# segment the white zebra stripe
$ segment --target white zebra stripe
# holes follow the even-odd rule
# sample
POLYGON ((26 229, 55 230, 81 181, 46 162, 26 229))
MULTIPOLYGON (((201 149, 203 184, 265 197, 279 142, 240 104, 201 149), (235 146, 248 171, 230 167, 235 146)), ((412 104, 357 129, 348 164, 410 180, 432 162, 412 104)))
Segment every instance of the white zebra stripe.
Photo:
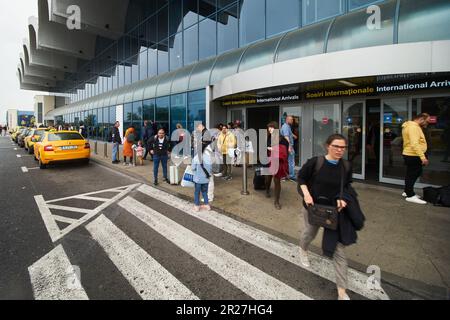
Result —
MULTIPOLYGON (((311 267, 306 268, 301 264, 299 254, 299 246, 286 241, 270 234, 214 211, 197 213, 192 210, 193 204, 160 190, 147 185, 141 185, 138 190, 146 195, 163 202, 192 216, 227 232, 270 253, 290 262, 330 281, 335 282, 335 275, 333 263, 329 260, 311 252, 309 254, 311 267)), ((369 299, 378 300, 389 300, 389 297, 380 285, 367 285, 370 281, 369 276, 353 269, 348 268, 348 289, 369 299)))
POLYGON ((310 300, 311 298, 273 277, 263 272, 250 264, 235 256, 163 215, 139 202, 132 198, 128 197, 119 202, 119 205, 145 223, 154 230, 196 259, 205 264, 212 270, 254 299, 261 300, 283 299, 286 300, 310 300))
POLYGON ((51 251, 28 268, 35 300, 88 300, 88 297, 82 286, 73 266, 71 264, 61 244, 59 245, 51 251))
POLYGON ((194 294, 155 260, 143 249, 138 245, 108 219, 102 215, 87 225, 86 228, 103 249, 112 262, 113 262, 130 284, 143 299, 148 300, 194 300, 198 299, 194 294))

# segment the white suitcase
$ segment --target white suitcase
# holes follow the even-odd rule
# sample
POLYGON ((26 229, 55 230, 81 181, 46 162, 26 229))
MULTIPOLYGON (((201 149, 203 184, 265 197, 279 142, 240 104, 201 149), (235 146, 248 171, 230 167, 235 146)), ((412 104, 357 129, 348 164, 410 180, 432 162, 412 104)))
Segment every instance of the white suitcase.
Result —
POLYGON ((180 180, 179 170, 178 166, 170 166, 169 171, 169 178, 170 184, 174 185, 178 185, 179 184, 181 179, 180 180))

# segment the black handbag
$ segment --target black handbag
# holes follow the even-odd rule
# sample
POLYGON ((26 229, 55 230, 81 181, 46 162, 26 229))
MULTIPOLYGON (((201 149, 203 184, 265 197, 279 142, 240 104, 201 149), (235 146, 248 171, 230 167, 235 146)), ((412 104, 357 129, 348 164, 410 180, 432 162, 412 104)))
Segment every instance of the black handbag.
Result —
MULTIPOLYGON (((322 227, 333 230, 337 230, 338 226, 338 218, 339 212, 337 206, 332 206, 318 203, 317 204, 315 200, 315 204, 307 207, 308 213, 308 223, 311 225, 322 227)), ((341 166, 341 177, 340 194, 339 199, 342 199, 343 193, 344 177, 345 173, 344 166, 341 166)))

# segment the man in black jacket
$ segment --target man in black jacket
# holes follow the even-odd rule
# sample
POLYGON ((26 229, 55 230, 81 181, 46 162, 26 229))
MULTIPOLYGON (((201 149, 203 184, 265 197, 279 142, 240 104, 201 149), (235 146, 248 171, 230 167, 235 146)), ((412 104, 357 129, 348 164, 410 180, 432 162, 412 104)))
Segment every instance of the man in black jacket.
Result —
POLYGON ((112 144, 113 142, 112 155, 112 164, 116 164, 120 163, 119 158, 119 145, 122 143, 120 133, 119 131, 120 123, 119 121, 116 121, 114 126, 112 130, 111 138, 112 144))
POLYGON ((152 125, 151 126, 147 120, 145 120, 144 123, 142 138, 144 145, 145 147, 146 145, 146 150, 143 158, 145 161, 149 152, 148 144, 150 140, 154 135, 154 131, 152 125))
POLYGON ((158 171, 160 162, 162 162, 164 182, 170 183, 168 179, 167 172, 167 164, 171 150, 171 146, 169 138, 166 136, 165 129, 161 128, 156 136, 153 136, 150 140, 148 144, 150 152, 153 157, 153 161, 154 185, 158 185, 158 171))

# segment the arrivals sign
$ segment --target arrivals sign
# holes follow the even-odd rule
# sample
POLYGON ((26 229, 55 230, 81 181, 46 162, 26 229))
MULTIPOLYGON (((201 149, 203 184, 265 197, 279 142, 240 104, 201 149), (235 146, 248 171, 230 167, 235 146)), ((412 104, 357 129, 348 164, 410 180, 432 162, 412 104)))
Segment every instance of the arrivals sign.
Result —
MULTIPOLYGON (((307 90, 307 84, 296 84, 297 88, 293 90, 285 90, 292 89, 292 85, 283 87, 279 87, 266 93, 267 89, 259 91, 257 90, 250 93, 228 98, 229 100, 222 101, 222 106, 238 106, 253 105, 276 104, 298 101, 315 99, 338 98, 357 96, 375 96, 380 94, 395 93, 399 93, 411 91, 446 89, 450 89, 450 80, 444 80, 450 78, 449 74, 442 75, 437 74, 427 79, 420 79, 416 78, 402 82, 398 79, 391 79, 391 82, 385 78, 381 80, 374 78, 373 83, 366 81, 367 85, 362 86, 358 86, 357 78, 345 80, 348 83, 356 82, 353 87, 348 87, 340 88, 307 90), (274 90, 280 92, 280 95, 273 95, 274 90), (283 90, 285 92, 290 91, 289 94, 282 95, 283 90)), ((324 86, 329 86, 337 82, 335 80, 330 85, 330 81, 323 81, 324 86)), ((315 86, 321 86, 319 81, 315 86)), ((398 75, 401 76, 408 77, 408 75, 398 75)))

